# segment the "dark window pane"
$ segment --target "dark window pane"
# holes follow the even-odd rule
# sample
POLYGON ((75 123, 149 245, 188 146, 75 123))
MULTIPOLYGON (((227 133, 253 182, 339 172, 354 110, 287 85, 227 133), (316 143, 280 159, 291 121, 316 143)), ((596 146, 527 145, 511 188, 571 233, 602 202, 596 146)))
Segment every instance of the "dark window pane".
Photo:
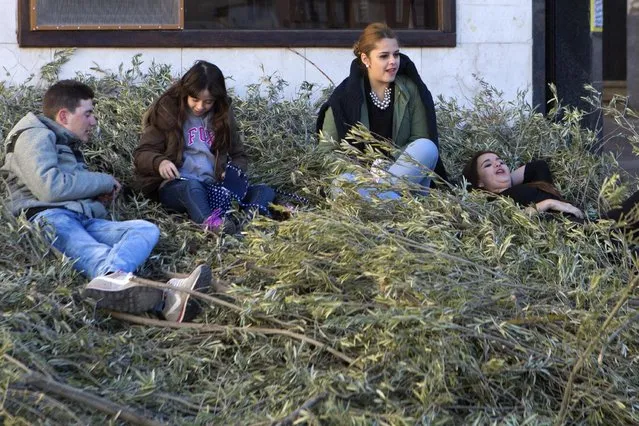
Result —
POLYGON ((378 21, 385 22, 393 28, 402 29, 412 28, 419 29, 438 29, 437 20, 437 0, 185 0, 185 29, 192 29, 357 29, 365 27, 368 23, 378 21))
POLYGON ((93 26, 130 26, 135 28, 139 25, 151 26, 166 25, 177 27, 181 25, 180 18, 180 0, 138 0, 134 1, 126 0, 37 0, 34 7, 36 22, 31 24, 38 27, 70 26, 74 27, 93 26))

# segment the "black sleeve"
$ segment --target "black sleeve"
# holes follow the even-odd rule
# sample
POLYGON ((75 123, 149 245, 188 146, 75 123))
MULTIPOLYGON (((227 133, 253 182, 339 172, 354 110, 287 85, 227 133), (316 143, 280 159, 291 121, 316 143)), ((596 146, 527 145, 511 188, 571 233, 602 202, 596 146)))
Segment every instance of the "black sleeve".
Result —
POLYGON ((537 182, 541 181, 553 184, 553 179, 550 170, 549 166, 545 160, 535 160, 526 164, 524 172, 524 178, 523 183, 537 182))

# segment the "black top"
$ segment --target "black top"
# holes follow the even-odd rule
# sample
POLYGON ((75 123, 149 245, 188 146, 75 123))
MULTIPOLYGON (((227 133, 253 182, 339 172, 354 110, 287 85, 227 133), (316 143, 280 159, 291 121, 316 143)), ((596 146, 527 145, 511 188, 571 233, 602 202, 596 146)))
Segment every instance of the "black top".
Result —
POLYGON ((552 185, 553 181, 551 173, 548 164, 543 160, 537 160, 526 164, 524 174, 524 179, 522 184, 515 185, 499 194, 513 199, 517 203, 523 206, 527 206, 538 203, 547 199, 560 199, 560 198, 539 188, 529 184, 532 182, 545 182, 552 185))
POLYGON ((373 102, 370 95, 371 89, 369 80, 366 76, 364 79, 364 86, 367 105, 370 130, 373 134, 377 135, 392 141, 393 121, 394 95, 394 83, 390 83, 391 95, 391 101, 388 107, 383 110, 376 106, 373 102))
MULTIPOLYGON (((501 193, 501 195, 508 196, 517 203, 524 206, 535 204, 547 199, 560 199, 560 198, 530 184, 536 182, 544 182, 549 184, 553 184, 552 176, 547 163, 543 160, 537 160, 527 164, 524 173, 524 180, 522 184, 516 185, 501 193)), ((620 225, 624 232, 632 238, 639 238, 639 221, 632 215, 639 204, 639 190, 622 203, 621 207, 613 209, 602 215, 603 218, 618 221, 623 218, 625 221, 620 225)), ((584 223, 584 219, 581 219, 569 214, 561 214, 575 223, 584 223)), ((552 219, 555 215, 545 216, 552 219)))

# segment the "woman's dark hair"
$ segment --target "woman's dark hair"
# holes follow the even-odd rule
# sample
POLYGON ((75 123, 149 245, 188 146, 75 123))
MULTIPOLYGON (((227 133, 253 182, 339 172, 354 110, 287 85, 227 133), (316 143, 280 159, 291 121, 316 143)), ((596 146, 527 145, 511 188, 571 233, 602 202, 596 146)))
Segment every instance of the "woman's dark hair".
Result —
MULTIPOLYGON (((485 154, 493 154, 499 156, 499 154, 493 151, 487 150, 479 151, 475 153, 463 168, 462 174, 470 185, 470 189, 480 189, 479 184, 478 161, 479 157, 485 154)), ((527 182, 526 185, 533 187, 555 196, 562 200, 564 199, 558 189, 552 184, 553 183, 542 181, 527 182)))
POLYGON ((229 115, 230 103, 222 71, 215 65, 203 60, 199 60, 183 75, 181 79, 170 87, 154 104, 145 118, 146 124, 157 126, 162 119, 159 113, 159 106, 165 98, 175 98, 178 103, 178 115, 175 125, 176 131, 181 131, 189 112, 188 96, 197 98, 203 90, 208 90, 214 101, 210 116, 210 123, 215 135, 215 143, 212 148, 224 152, 228 151, 230 144, 230 120, 229 115))
POLYGON ((385 24, 377 22, 370 24, 365 28, 357 41, 353 44, 353 52, 357 59, 360 66, 365 67, 361 60, 361 54, 363 53, 368 56, 375 47, 378 42, 385 38, 394 39, 398 40, 392 29, 385 24))
POLYGON ((476 152, 466 164, 463 169, 462 174, 466 180, 470 183, 471 189, 475 189, 479 188, 479 184, 478 161, 479 157, 485 154, 494 154, 500 156, 495 151, 485 150, 476 152))

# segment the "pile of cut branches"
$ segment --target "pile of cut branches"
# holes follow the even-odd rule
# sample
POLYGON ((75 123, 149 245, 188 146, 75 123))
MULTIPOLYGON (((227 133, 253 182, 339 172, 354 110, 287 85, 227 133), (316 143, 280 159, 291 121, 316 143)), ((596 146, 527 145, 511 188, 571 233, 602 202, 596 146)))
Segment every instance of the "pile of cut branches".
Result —
MULTIPOLYGON (((72 269, 70 261, 52 252, 32 225, 1 210, 0 265, 0 418, 7 424, 368 424, 547 424, 554 423, 631 424, 639 422, 637 363, 639 348, 637 317, 636 267, 630 246, 604 221, 590 221, 584 225, 528 215, 509 201, 442 184, 425 198, 400 185, 401 201, 363 200, 356 188, 376 184, 365 169, 352 162, 346 148, 312 135, 317 107, 315 87, 304 85, 295 99, 282 99, 282 81, 272 76, 249 88, 248 94, 233 103, 250 154, 252 178, 311 199, 284 222, 256 217, 239 236, 217 237, 137 196, 117 201, 113 214, 117 219, 146 218, 161 226, 162 239, 139 275, 159 279, 164 271, 184 272, 203 262, 212 266, 217 287, 228 287, 226 294, 195 295, 205 309, 195 323, 177 325, 155 319, 96 311, 93 303, 78 296, 86 279, 72 269), (333 197, 325 196, 335 177, 346 169, 360 177, 333 197)), ((442 156, 451 175, 456 176, 474 149, 496 149, 514 166, 533 158, 547 157, 563 193, 593 218, 634 189, 636 182, 619 170, 613 157, 597 152, 598 138, 578 125, 585 112, 556 105, 548 115, 538 114, 527 105, 523 95, 508 103, 487 84, 468 108, 450 99, 437 100, 442 156)), ((86 150, 91 167, 108 170, 127 184, 131 177, 131 153, 137 142, 142 112, 173 80, 169 66, 156 65, 142 73, 138 56, 129 68, 96 76, 78 75, 96 89, 100 132, 86 150)), ((5 135, 19 117, 39 104, 42 88, 0 86, 0 128, 5 135)), ((639 143, 627 109, 601 107, 593 97, 593 111, 613 113, 639 143)), ((352 138, 369 141, 372 136, 359 128, 352 138)))

